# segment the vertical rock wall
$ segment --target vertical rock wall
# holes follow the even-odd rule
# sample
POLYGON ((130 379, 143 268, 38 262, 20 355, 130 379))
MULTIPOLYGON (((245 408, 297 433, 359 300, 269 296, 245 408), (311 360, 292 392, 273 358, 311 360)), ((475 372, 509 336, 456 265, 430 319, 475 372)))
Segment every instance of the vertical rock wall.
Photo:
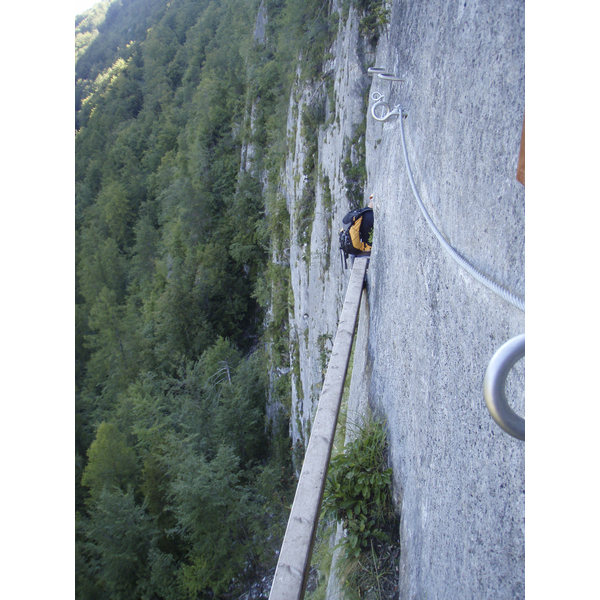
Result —
MULTIPOLYGON (((524 443, 505 434, 492 420, 484 404, 482 382, 490 358, 504 342, 524 331, 525 315, 478 283, 452 260, 431 232, 413 196, 404 162, 398 117, 381 124, 369 116, 367 131, 367 162, 369 181, 376 198, 374 250, 369 271, 369 334, 360 342, 368 347, 367 368, 354 376, 369 379, 370 403, 387 419, 397 505, 401 512, 400 598, 524 598, 524 443)), ((405 79, 405 83, 374 80, 371 89, 383 93, 392 106, 400 102, 409 108, 404 124, 409 159, 419 193, 430 215, 450 244, 480 271, 524 298, 524 187, 515 180, 524 113, 524 3, 464 0, 457 2, 434 0, 426 3, 393 1, 390 23, 378 46, 377 63, 405 79)), ((520 361, 509 377, 509 397, 514 409, 524 417, 524 361, 520 361)))
MULTIPOLYGON (((524 443, 507 436, 492 420, 484 404, 482 382, 490 358, 504 342, 524 331, 525 315, 481 285, 452 260, 431 232, 413 196, 404 162, 398 117, 381 124, 367 116, 367 180, 365 195, 375 195, 375 238, 358 333, 350 401, 354 407, 364 406, 366 400, 387 421, 397 509, 401 512, 401 554, 399 580, 400 598, 524 598, 524 443)), ((297 89, 290 100, 289 135, 294 144, 286 166, 285 183, 293 243, 290 252, 294 309, 290 321, 294 371, 291 427, 295 444, 307 441, 348 278, 342 270, 337 249, 337 228, 348 207, 342 165, 353 134, 365 117, 364 90, 382 92, 391 105, 402 102, 409 110, 404 123, 408 154, 418 191, 435 223, 452 246, 482 272, 517 295, 524 296, 524 188, 515 179, 524 112, 524 2, 479 0, 413 2, 392 0, 389 24, 379 40, 376 57, 364 57, 353 10, 339 33, 328 70, 333 81, 334 97, 329 86, 325 124, 318 131, 318 165, 310 237, 302 236, 296 216, 307 184, 302 172, 308 146, 302 135, 302 113, 322 94, 327 83, 297 89), (368 79, 365 68, 375 63, 406 79, 404 83, 368 79)), ((524 417, 524 361, 520 361, 509 376, 509 395, 513 408, 524 417)))
POLYGON ((332 50, 333 58, 325 65, 323 81, 307 87, 303 81, 291 95, 288 123, 288 136, 293 145, 286 164, 284 187, 291 219, 291 239, 290 260, 293 297, 293 311, 290 316, 290 334, 294 372, 292 379, 292 405, 291 426, 294 445, 301 448, 307 443, 311 424, 317 405, 342 306, 350 271, 342 269, 337 238, 338 228, 342 218, 349 209, 342 165, 357 126, 366 117, 363 98, 370 82, 360 50, 363 44, 359 39, 357 16, 352 9, 346 23, 340 22, 340 31, 332 50), (304 165, 307 158, 307 142, 302 133, 302 114, 318 103, 325 104, 325 121, 318 129, 318 164, 315 177, 314 206, 309 238, 306 224, 297 217, 306 201, 308 183, 304 165))

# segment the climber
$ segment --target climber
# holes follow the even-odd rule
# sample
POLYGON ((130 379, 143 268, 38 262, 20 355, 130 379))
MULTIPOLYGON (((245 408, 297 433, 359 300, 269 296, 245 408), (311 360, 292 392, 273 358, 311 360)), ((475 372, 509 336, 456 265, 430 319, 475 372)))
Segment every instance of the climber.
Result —
POLYGON ((339 235, 342 266, 346 266, 346 260, 348 255, 359 256, 370 256, 372 245, 372 235, 374 222, 373 209, 373 197, 371 194, 369 206, 349 212, 342 220, 343 226, 339 235))

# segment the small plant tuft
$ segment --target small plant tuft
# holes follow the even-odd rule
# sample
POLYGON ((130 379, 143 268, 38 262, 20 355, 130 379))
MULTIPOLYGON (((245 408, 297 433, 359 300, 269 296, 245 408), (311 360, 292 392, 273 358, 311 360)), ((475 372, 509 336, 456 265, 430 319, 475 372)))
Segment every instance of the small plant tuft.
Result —
POLYGON ((340 543, 346 550, 346 556, 357 558, 360 554, 369 550, 372 541, 383 541, 388 539, 388 535, 385 531, 386 524, 393 515, 390 489, 392 474, 392 468, 386 468, 387 444, 385 432, 380 422, 369 420, 359 429, 356 439, 346 446, 345 452, 337 455, 331 460, 326 483, 322 512, 325 517, 333 518, 342 523, 346 534, 340 543))

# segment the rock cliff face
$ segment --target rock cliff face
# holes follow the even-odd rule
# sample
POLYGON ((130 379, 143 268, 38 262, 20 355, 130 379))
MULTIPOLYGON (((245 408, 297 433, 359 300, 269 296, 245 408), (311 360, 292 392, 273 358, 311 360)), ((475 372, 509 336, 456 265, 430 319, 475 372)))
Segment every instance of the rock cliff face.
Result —
POLYGON ((343 163, 348 157, 356 163, 356 129, 366 118, 364 98, 370 84, 364 53, 364 42, 359 39, 357 15, 352 11, 343 25, 332 50, 333 59, 324 67, 324 80, 313 87, 299 85, 291 97, 288 124, 288 135, 293 147, 286 164, 284 187, 291 220, 290 231, 292 242, 290 250, 291 280, 293 295, 293 311, 290 316, 290 333, 294 371, 292 382, 292 434, 295 446, 301 448, 307 443, 311 424, 317 405, 343 302, 349 271, 342 268, 337 239, 338 228, 342 218, 350 209, 343 163), (323 122, 317 130, 307 128, 308 116, 318 114, 323 122), (317 159, 314 169, 309 164, 314 155, 317 159), (316 144, 306 139, 317 134, 316 144))
MULTIPOLYGON (((366 184, 362 201, 372 192, 375 197, 375 238, 358 332, 351 403, 364 406, 366 400, 387 422, 396 505, 401 516, 400 598, 524 598, 524 443, 506 435, 492 420, 484 404, 482 382, 490 358, 504 342, 524 331, 524 314, 482 286, 455 263, 432 234, 413 196, 404 162, 399 117, 380 123, 373 119, 364 103, 365 92, 379 91, 392 106, 400 102, 409 109, 404 125, 409 159, 419 193, 434 222, 452 246, 479 270, 514 293, 524 297, 524 187, 515 180, 524 113, 524 2, 497 3, 490 0, 391 2, 390 20, 372 57, 358 35, 358 17, 351 11, 332 51, 330 83, 316 89, 301 88, 290 105, 289 134, 295 141, 285 172, 293 242, 290 251, 294 308, 290 324, 293 343, 293 401, 292 432, 295 443, 307 441, 349 274, 341 269, 337 248, 337 232, 341 218, 349 208, 343 164, 344 157, 358 158, 351 143, 366 115, 366 184), (325 120, 318 130, 318 161, 312 196, 304 173, 308 145, 302 133, 302 114, 318 100, 325 103, 325 120), (395 73, 406 81, 392 82, 369 78, 365 68, 375 64, 395 73), (314 197, 314 208, 308 217, 298 212, 314 197), (326 88, 328 100, 319 100, 326 88)), ((524 417, 524 365, 522 360, 511 372, 508 389, 512 407, 524 417)))

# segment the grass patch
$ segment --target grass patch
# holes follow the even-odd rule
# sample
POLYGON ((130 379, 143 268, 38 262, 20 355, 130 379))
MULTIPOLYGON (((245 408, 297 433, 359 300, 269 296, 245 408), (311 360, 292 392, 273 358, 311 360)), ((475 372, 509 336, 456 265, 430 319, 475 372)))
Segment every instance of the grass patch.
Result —
POLYGON ((363 553, 355 559, 343 559, 339 564, 337 575, 343 582, 344 597, 348 600, 395 600, 399 598, 398 575, 398 568, 400 552, 399 541, 392 543, 371 542, 369 551, 363 553))

